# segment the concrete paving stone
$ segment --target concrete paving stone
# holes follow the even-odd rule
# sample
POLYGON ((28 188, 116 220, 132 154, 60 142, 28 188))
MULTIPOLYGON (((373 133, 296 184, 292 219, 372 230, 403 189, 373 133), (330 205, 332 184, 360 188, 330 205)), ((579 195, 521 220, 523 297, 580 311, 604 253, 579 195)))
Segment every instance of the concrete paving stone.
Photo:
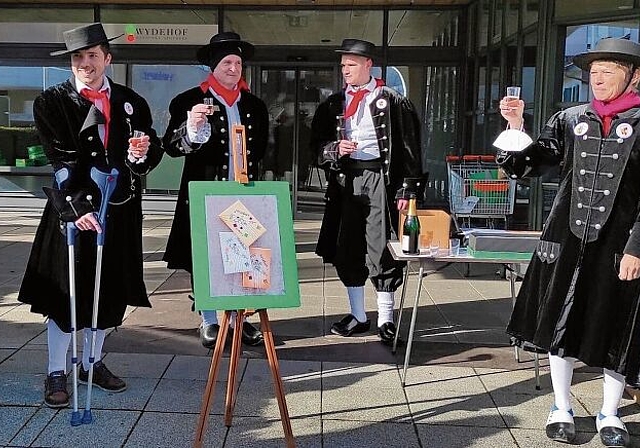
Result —
POLYGON ((466 425, 462 426, 457 426, 454 421, 445 426, 417 424, 417 430, 423 447, 436 448, 482 448, 489 447, 512 448, 538 448, 538 445, 520 445, 516 444, 512 436, 507 430, 500 428, 493 428, 481 426, 471 427, 466 425))
POLYGON ((0 366, 1 368, 1 363, 13 355, 17 352, 17 349, 6 349, 0 348, 0 366))
POLYGON ((409 371, 411 372, 411 382, 406 383, 405 391, 409 392, 414 390, 429 391, 436 393, 440 395, 444 392, 454 392, 465 395, 486 393, 486 389, 476 374, 474 369, 470 367, 452 367, 430 366, 412 366, 409 371))
MULTIPOLYGON (((162 379, 158 384, 151 398, 145 407, 145 411, 166 412, 173 413, 180 412, 197 414, 200 412, 206 385, 206 380, 170 380, 162 379)), ((210 414, 224 414, 224 403, 226 388, 226 383, 220 382, 216 382, 210 414)))
MULTIPOLYGON (((520 447, 525 448, 531 447, 540 448, 559 448, 559 443, 548 438, 547 437, 543 426, 542 428, 537 430, 529 429, 523 429, 515 428, 510 430, 511 433, 520 447)), ((593 432, 577 432, 574 445, 578 445, 583 448, 602 448, 603 446, 597 433, 593 432)), ((639 445, 631 445, 636 447, 639 445)), ((561 445, 565 446, 569 445, 561 445)))
POLYGON ((48 354, 45 347, 30 345, 19 351, 14 351, 14 354, 3 360, 0 354, 0 372, 6 372, 40 374, 46 370, 48 361, 48 354))
MULTIPOLYGON (((15 348, 19 348, 28 343, 42 332, 45 330, 41 323, 25 322, 27 323, 13 321, 9 322, 7 319, 0 327, 0 348, 10 349, 15 348)), ((2 316, 4 321, 6 316, 2 316)))
MULTIPOLYGON (((158 379, 144 378, 131 378, 121 377, 127 383, 127 389, 119 393, 108 392, 93 386, 92 393, 91 408, 99 409, 128 410, 136 410, 140 411, 144 410, 146 405, 149 401, 159 381, 158 379)), ((84 409, 86 401, 87 389, 87 385, 79 384, 78 393, 79 406, 84 409)), ((69 391, 72 391, 71 379, 69 379, 69 391)))
POLYGON ((31 374, 10 372, 6 373, 0 372, 0 406, 38 406, 42 404, 43 400, 44 383, 46 375, 42 374, 37 375, 31 374))
POLYGON ((463 343, 489 345, 509 345, 509 338, 502 327, 496 328, 490 328, 479 326, 475 328, 466 328, 455 330, 454 334, 459 341, 463 343))
MULTIPOLYGON (((199 420, 199 414, 181 413, 168 413, 144 412, 138 421, 124 444, 124 448, 168 448, 189 447, 193 445, 199 420)), ((217 447, 221 446, 225 438, 227 431, 221 416, 211 416, 207 424, 204 440, 204 446, 217 447)))
MULTIPOLYGON (((163 376, 164 379, 179 380, 198 380, 207 381, 212 360, 212 357, 196 356, 192 356, 176 355, 163 376)), ((229 357, 222 357, 220 364, 217 379, 220 382, 227 382, 228 374, 229 357)), ((246 367, 247 360, 244 358, 240 358, 238 368, 239 377, 241 377, 246 367)))
MULTIPOLYGON (((281 448, 285 446, 283 423, 279 420, 267 420, 259 418, 239 417, 234 417, 233 422, 223 446, 231 448, 237 447, 248 448, 281 448)), ((319 417, 309 418, 291 418, 291 430, 297 448, 318 448, 332 446, 326 444, 326 438, 323 446, 322 425, 319 417)), ((336 447, 345 445, 332 445, 336 447)))
POLYGON ((167 354, 153 354, 139 353, 134 355, 126 353, 111 352, 106 354, 103 359, 113 373, 119 376, 130 378, 134 377, 139 378, 161 378, 173 360, 174 356, 167 354))
MULTIPOLYGON (((46 426, 48 425, 58 412, 65 412, 48 408, 43 406, 39 408, 32 408, 34 412, 21 426, 20 430, 17 433, 6 446, 13 447, 23 447, 32 446, 33 442, 46 426)), ((0 427, 5 428, 4 423, 0 427)), ((0 445, 2 437, 0 434, 0 445)), ((13 414, 10 418, 14 418, 13 414)), ((16 409, 14 408, 6 408, 9 409, 16 409)), ((27 408, 21 408, 26 410, 27 408)))
MULTIPOLYGON (((322 372, 322 363, 318 361, 298 361, 278 360, 279 368, 281 376, 283 380, 292 383, 311 381, 321 378, 322 372)), ((271 379, 271 370, 267 359, 253 359, 248 362, 246 370, 243 378, 250 379, 255 376, 267 376, 271 379)))
POLYGON ((71 427, 68 412, 59 412, 34 441, 33 445, 40 447, 87 447, 118 447, 123 445, 127 437, 139 418, 141 412, 113 410, 97 410, 92 410, 93 420, 91 424, 84 424, 71 427))
POLYGON ((354 385, 362 388, 391 387, 399 386, 399 373, 397 365, 385 364, 361 364, 338 362, 322 362, 322 382, 324 391, 335 389, 344 388, 354 385))
POLYGON ((475 368, 477 375, 489 393, 497 392, 501 392, 512 395, 522 395, 539 396, 548 393, 551 389, 551 381, 548 371, 541 372, 540 378, 541 390, 537 391, 535 388, 535 376, 533 368, 520 368, 516 370, 511 370, 480 368, 475 368))
POLYGON ((414 426, 409 423, 371 422, 342 420, 331 418, 323 418, 322 428, 324 447, 331 448, 358 448, 362 447, 375 448, 405 448, 432 447, 427 444, 420 445, 414 426))
MULTIPOLYGON (((259 380, 254 377, 249 380, 244 377, 238 391, 234 415, 277 419, 281 417, 272 378, 264 376, 259 380)), ((283 385, 289 417, 321 417, 321 397, 322 393, 320 379, 301 383, 292 383, 285 381, 283 385)))
POLYGON ((420 388, 406 390, 408 402, 413 419, 416 423, 464 426, 476 426, 502 428, 506 427, 504 420, 502 419, 489 395, 485 393, 467 395, 463 394, 455 394, 445 391, 437 396, 431 391, 426 391, 420 388))
POLYGON ((342 420, 375 421, 380 422, 384 421, 405 422, 411 420, 410 410, 403 390, 397 382, 386 387, 382 383, 377 387, 353 385, 326 390, 323 381, 322 402, 322 413, 323 417, 342 420))
POLYGON ((27 424, 34 414, 37 412, 38 408, 34 407, 7 407, 0 407, 0 428, 3 428, 0 432, 0 446, 7 446, 9 443, 25 424, 27 424))

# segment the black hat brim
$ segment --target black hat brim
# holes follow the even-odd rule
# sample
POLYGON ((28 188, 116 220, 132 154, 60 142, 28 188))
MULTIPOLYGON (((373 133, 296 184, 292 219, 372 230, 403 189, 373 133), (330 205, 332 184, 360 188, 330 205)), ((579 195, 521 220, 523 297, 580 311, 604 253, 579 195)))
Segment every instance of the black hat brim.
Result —
POLYGON ((610 52, 592 52, 578 55, 573 58, 573 64, 582 69, 583 70, 589 70, 591 63, 597 60, 602 60, 628 62, 640 67, 640 57, 635 56, 624 53, 610 52))
POLYGON ((339 49, 335 50, 335 53, 346 55, 347 54, 355 55, 365 57, 370 59, 374 59, 374 55, 370 53, 362 51, 354 50, 348 50, 339 49))
POLYGON ((98 45, 104 44, 121 37, 125 34, 124 33, 120 34, 120 35, 106 39, 106 41, 101 41, 89 44, 67 49, 51 52, 49 56, 60 56, 69 54, 85 49, 94 47, 98 45))
POLYGON ((229 54, 236 54, 233 50, 239 48, 242 55, 241 58, 243 62, 249 60, 253 55, 255 51, 255 47, 247 41, 228 40, 230 41, 223 41, 212 43, 210 43, 199 48, 196 55, 197 59, 201 64, 209 66, 211 59, 211 55, 220 52, 229 51, 229 54))

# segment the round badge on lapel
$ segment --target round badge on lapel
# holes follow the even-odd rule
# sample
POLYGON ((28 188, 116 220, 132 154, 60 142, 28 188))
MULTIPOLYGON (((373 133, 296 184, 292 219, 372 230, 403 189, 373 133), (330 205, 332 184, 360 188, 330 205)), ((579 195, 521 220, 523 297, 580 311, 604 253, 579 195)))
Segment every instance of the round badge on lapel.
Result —
POLYGON ((622 123, 617 126, 615 131, 617 136, 623 139, 629 138, 633 133, 633 129, 631 125, 628 123, 622 123))
POLYGON ((376 100, 376 107, 379 109, 385 109, 387 106, 387 100, 383 98, 376 100))
POLYGON ((125 111, 128 115, 132 115, 134 110, 132 104, 128 102, 125 102, 124 105, 124 109, 125 111))
POLYGON ((589 126, 586 122, 581 122, 575 125, 573 132, 574 131, 575 136, 581 136, 585 134, 588 130, 589 126))

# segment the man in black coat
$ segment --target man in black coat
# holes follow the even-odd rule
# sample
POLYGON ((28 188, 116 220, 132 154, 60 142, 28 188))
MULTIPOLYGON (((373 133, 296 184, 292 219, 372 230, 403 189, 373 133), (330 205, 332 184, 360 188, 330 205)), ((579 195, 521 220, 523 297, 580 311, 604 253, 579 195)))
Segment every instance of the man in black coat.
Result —
MULTIPOLYGON (((512 178, 538 176, 553 167, 560 167, 559 189, 518 295, 507 330, 518 342, 527 342, 548 353, 554 400, 546 425, 546 434, 550 439, 572 444, 576 434, 570 390, 575 362, 579 360, 589 366, 603 368, 603 402, 596 419, 596 427, 604 445, 610 447, 628 446, 630 436, 618 415, 618 407, 627 382, 637 384, 640 374, 640 184, 640 98, 637 91, 640 80, 640 45, 627 39, 601 39, 592 50, 574 57, 573 64, 588 72, 593 99, 589 103, 568 108, 553 115, 533 143, 522 150, 497 143, 507 149, 498 154, 499 161, 512 178)), ((509 124, 511 133, 524 140, 517 130, 522 128, 524 101, 505 97, 500 103, 501 114, 509 124)))
POLYGON ((143 279, 141 189, 141 178, 160 162, 162 155, 160 142, 152 128, 152 117, 146 101, 129 88, 115 83, 104 74, 112 59, 107 38, 101 24, 96 23, 64 32, 66 49, 52 53, 53 56, 70 55, 73 78, 45 90, 34 102, 34 120, 47 156, 56 174, 54 188, 48 190, 49 198, 37 231, 19 295, 19 300, 31 305, 31 311, 48 317, 48 342, 49 364, 45 388, 45 405, 52 407, 63 407, 69 404, 66 373, 66 355, 71 339, 71 326, 68 254, 64 222, 74 222, 79 232, 75 242, 75 256, 77 328, 84 329, 84 348, 79 377, 81 383, 87 381, 90 362, 89 340, 93 303, 96 256, 96 233, 106 232, 103 250, 102 271, 95 351, 94 385, 111 392, 122 392, 126 387, 125 382, 111 373, 100 359, 106 329, 120 325, 127 305, 150 307, 143 279), (107 210, 106 228, 102 229, 95 215, 101 203, 100 192, 88 173, 94 166, 109 173, 113 167, 120 173, 107 210), (142 131, 147 135, 136 140, 132 139, 134 131, 142 131))
POLYGON ((366 332, 371 326, 364 309, 364 285, 369 276, 377 292, 378 314, 378 333, 383 343, 393 343, 396 331, 393 321, 394 292, 402 283, 403 263, 395 262, 386 246, 387 241, 397 236, 398 210, 407 208, 407 199, 396 194, 404 189, 406 177, 418 178, 422 175, 420 139, 420 123, 414 108, 409 100, 370 75, 375 48, 372 43, 356 39, 345 39, 340 47, 342 74, 348 87, 331 96, 318 107, 313 118, 311 144, 329 173, 329 182, 326 197, 326 207, 316 251, 327 262, 333 263, 342 282, 347 288, 352 313, 332 325, 331 332, 343 336, 366 332))
MULTIPOLYGON (((250 92, 242 76, 242 64, 254 54, 254 46, 242 40, 238 34, 231 32, 223 32, 213 36, 208 44, 198 49, 197 58, 199 62, 210 67, 211 73, 201 85, 181 93, 171 101, 169 108, 171 118, 163 140, 166 153, 173 157, 184 157, 185 161, 173 223, 164 257, 169 269, 182 269, 193 273, 188 196, 188 184, 192 181, 234 180, 231 140, 232 125, 244 125, 246 134, 248 174, 249 180, 257 180, 259 162, 264 156, 268 138, 268 113, 265 103, 250 92), (205 100, 211 101, 212 105, 205 105, 205 100)), ((215 344, 219 329, 217 311, 201 311, 200 341, 205 348, 212 348, 215 344)), ((249 345, 260 345, 263 340, 262 333, 248 322, 243 322, 242 341, 249 345)))

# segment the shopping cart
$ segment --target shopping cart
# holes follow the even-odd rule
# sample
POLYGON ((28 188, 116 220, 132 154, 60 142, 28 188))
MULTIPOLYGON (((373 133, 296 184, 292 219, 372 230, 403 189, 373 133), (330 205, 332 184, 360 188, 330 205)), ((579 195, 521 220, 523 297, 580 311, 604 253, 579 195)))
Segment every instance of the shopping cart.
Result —
POLYGON ((505 178, 495 160, 495 156, 489 155, 475 155, 453 156, 446 156, 449 184, 449 199, 450 211, 456 222, 460 222, 462 228, 482 227, 489 228, 495 228, 495 222, 500 219, 504 221, 504 229, 507 229, 507 216, 513 214, 516 186, 515 180, 505 178), (477 219, 484 220, 483 224, 477 224, 477 219))

